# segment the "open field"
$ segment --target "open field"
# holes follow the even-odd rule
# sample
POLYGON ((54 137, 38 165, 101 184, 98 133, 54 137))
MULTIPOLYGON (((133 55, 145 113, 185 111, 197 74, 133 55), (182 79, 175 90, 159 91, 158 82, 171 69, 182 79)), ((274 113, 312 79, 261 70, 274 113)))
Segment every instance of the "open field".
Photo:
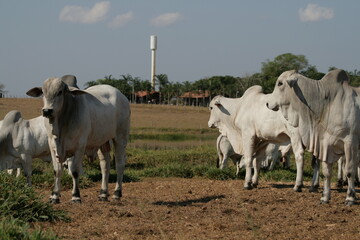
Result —
MULTIPOLYGON (((334 182, 331 203, 326 205, 318 205, 322 189, 317 193, 309 193, 308 189, 311 172, 308 154, 305 170, 306 187, 302 193, 293 193, 292 188, 295 177, 295 168, 293 160, 290 169, 282 169, 279 165, 273 172, 262 172, 259 187, 250 191, 242 189, 244 171, 238 179, 231 163, 229 169, 222 171, 215 168, 216 150, 214 144, 219 131, 207 127, 209 112, 206 108, 148 105, 132 105, 131 132, 131 140, 127 149, 128 161, 125 172, 126 181, 123 188, 123 197, 120 201, 98 202, 97 197, 100 186, 100 176, 98 164, 85 161, 85 174, 81 178, 81 195, 84 203, 77 205, 71 204, 71 180, 68 174, 64 176, 64 187, 60 205, 55 205, 56 209, 67 211, 72 222, 44 222, 31 224, 53 232, 63 239, 341 239, 349 239, 359 236, 360 206, 347 207, 343 204, 346 192, 336 189, 334 182)), ((30 99, 0 99, 0 118, 2 119, 7 112, 14 109, 20 110, 25 120, 40 115, 42 104, 41 99, 30 99)), ((36 190, 46 200, 53 183, 51 165, 36 159, 34 163, 33 179, 36 190)), ((110 175, 110 181, 114 180, 115 174, 113 170, 110 175)), ((111 183, 110 190, 115 186, 111 183)))

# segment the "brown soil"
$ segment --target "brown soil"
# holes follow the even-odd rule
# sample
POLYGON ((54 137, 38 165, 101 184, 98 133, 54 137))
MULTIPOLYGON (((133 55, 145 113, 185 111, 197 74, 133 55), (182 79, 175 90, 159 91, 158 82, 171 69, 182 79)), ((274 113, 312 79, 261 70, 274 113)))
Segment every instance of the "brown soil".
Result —
MULTIPOLYGON (((331 204, 319 205, 320 193, 309 193, 307 189, 300 193, 292 192, 292 183, 269 183, 261 182, 259 188, 251 190, 243 190, 243 180, 222 181, 203 179, 189 179, 171 178, 167 179, 153 178, 147 178, 140 182, 124 183, 123 197, 120 201, 98 202, 97 197, 99 186, 81 191, 83 204, 73 204, 69 202, 71 195, 70 190, 62 193, 61 203, 54 207, 68 211, 72 221, 68 223, 62 222, 38 224, 47 229, 51 229, 63 239, 248 239, 358 239, 360 235, 360 206, 345 206, 344 202, 346 193, 333 188, 331 204)), ((112 190, 115 185, 111 184, 112 190)))

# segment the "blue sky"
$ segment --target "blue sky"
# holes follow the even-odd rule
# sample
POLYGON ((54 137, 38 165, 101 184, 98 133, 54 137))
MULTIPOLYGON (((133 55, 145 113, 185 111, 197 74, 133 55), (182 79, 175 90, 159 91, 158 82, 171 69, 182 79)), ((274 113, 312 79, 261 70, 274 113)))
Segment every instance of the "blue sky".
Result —
POLYGON ((165 0, 115 0, 105 1, 83 0, 33 0, 0 0, 0 83, 4 84, 9 96, 23 97, 27 90, 35 86, 41 86, 44 80, 49 77, 73 74, 78 78, 78 84, 82 89, 85 83, 109 75, 119 78, 123 73, 149 80, 151 72, 150 35, 158 35, 157 62, 157 74, 167 74, 171 82, 193 81, 216 75, 244 76, 260 71, 262 63, 284 53, 302 54, 306 56, 310 64, 316 66, 319 71, 325 72, 333 66, 350 71, 360 68, 360 2, 356 0, 315 0, 311 1, 299 0, 188 0, 177 1, 165 0))

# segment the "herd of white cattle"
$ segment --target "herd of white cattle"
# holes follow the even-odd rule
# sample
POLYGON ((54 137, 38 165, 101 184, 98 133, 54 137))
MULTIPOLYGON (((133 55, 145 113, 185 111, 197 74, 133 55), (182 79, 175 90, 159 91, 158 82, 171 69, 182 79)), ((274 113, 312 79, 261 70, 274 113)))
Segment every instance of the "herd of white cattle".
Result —
MULTIPOLYGON (((261 162, 267 157, 265 151, 269 144, 287 146, 291 145, 296 160, 297 173, 294 191, 300 191, 303 184, 304 151, 310 151, 316 159, 322 163, 322 169, 324 176, 324 188, 321 203, 328 203, 331 198, 330 185, 333 163, 340 159, 339 174, 344 174, 348 183, 348 188, 345 203, 350 205, 355 203, 355 181, 359 168, 360 120, 360 89, 350 86, 346 72, 339 69, 328 72, 320 81, 307 78, 295 71, 286 71, 280 75, 271 94, 264 94, 261 86, 253 86, 246 90, 242 97, 234 99, 218 96, 212 99, 209 107, 211 112, 208 126, 212 128, 218 128, 222 137, 226 137, 231 148, 228 153, 242 156, 246 170, 244 186, 247 190, 258 185, 258 176, 261 162), (252 176, 252 167, 255 171, 252 176)), ((311 188, 312 191, 318 186, 318 164, 314 164, 314 175, 311 188)), ((223 164, 227 161, 220 160, 220 168, 223 164)), ((218 143, 218 152, 222 152, 218 143)), ((228 152, 229 147, 223 149, 228 152)))
MULTIPOLYGON (((223 169, 227 164, 227 159, 231 158, 237 167, 237 174, 242 166, 246 169, 244 188, 249 189, 257 186, 261 166, 269 166, 271 170, 279 157, 288 165, 290 151, 294 154, 297 171, 294 191, 301 191, 303 184, 304 152, 309 150, 313 155, 314 176, 309 190, 316 190, 319 185, 319 161, 324 175, 324 187, 321 203, 328 203, 331 198, 330 185, 333 163, 339 160, 339 178, 347 181, 348 187, 345 203, 350 205, 355 203, 355 179, 358 175, 359 166, 360 122, 360 89, 348 85, 348 77, 345 71, 337 69, 329 72, 320 80, 309 79, 294 71, 287 71, 281 74, 276 83, 273 93, 265 95, 261 86, 252 86, 239 98, 214 97, 209 105, 210 115, 208 126, 212 128, 218 128, 220 133, 216 143, 219 158, 218 166, 223 169)), ((113 146, 117 175, 117 179, 113 199, 119 199, 122 195, 122 184, 126 158, 126 146, 129 138, 130 122, 130 104, 126 97, 116 89, 108 85, 97 85, 81 91, 76 84, 76 76, 67 75, 60 78, 48 78, 41 87, 36 87, 29 90, 26 94, 33 97, 43 96, 42 116, 27 120, 23 119, 20 112, 16 110, 9 112, 0 123, 0 170, 22 167, 29 185, 31 185, 32 159, 37 157, 53 163, 55 183, 49 200, 54 203, 60 203, 61 182, 65 160, 73 180, 72 201, 81 202, 79 187, 79 176, 82 171, 82 160, 85 155, 93 158, 97 155, 100 161, 102 180, 99 200, 107 200, 109 195, 108 184, 110 168, 110 151, 113 146)))

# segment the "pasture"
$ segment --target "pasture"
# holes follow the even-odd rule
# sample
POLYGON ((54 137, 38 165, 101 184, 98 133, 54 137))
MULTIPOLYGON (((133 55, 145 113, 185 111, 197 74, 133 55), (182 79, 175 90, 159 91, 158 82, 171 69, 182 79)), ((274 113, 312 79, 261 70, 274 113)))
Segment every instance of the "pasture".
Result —
MULTIPOLYGON (((215 167, 216 152, 215 143, 218 131, 207 127, 209 112, 207 108, 149 105, 131 105, 131 135, 127 150, 128 158, 125 173, 125 181, 123 189, 123 197, 120 201, 98 202, 97 197, 100 187, 100 171, 97 162, 84 161, 85 172, 81 179, 81 192, 83 203, 78 205, 70 203, 71 195, 71 178, 65 174, 64 179, 64 190, 61 197, 61 202, 53 208, 67 212, 71 221, 37 222, 31 225, 53 232, 61 239, 301 239, 349 239, 359 235, 360 209, 358 205, 348 207, 343 204, 345 197, 345 190, 333 191, 330 204, 319 205, 322 188, 319 193, 309 193, 308 188, 312 173, 310 165, 310 156, 306 154, 305 187, 302 193, 294 193, 292 189, 296 174, 293 158, 290 169, 283 169, 279 165, 273 172, 262 172, 259 187, 250 191, 243 189, 243 170, 239 178, 235 176, 235 169, 230 161, 228 169, 221 171, 215 167)), ((16 109, 21 111, 23 118, 27 119, 39 116, 42 105, 41 99, 0 99, 0 119, 9 111, 16 109)), ((33 181, 36 192, 47 202, 53 183, 51 164, 44 163, 40 160, 34 160, 33 181)), ((110 180, 114 178, 115 173, 111 171, 110 180)), ((114 189, 114 183, 110 183, 110 189, 114 189)), ((336 189, 334 180, 332 188, 336 189)))

